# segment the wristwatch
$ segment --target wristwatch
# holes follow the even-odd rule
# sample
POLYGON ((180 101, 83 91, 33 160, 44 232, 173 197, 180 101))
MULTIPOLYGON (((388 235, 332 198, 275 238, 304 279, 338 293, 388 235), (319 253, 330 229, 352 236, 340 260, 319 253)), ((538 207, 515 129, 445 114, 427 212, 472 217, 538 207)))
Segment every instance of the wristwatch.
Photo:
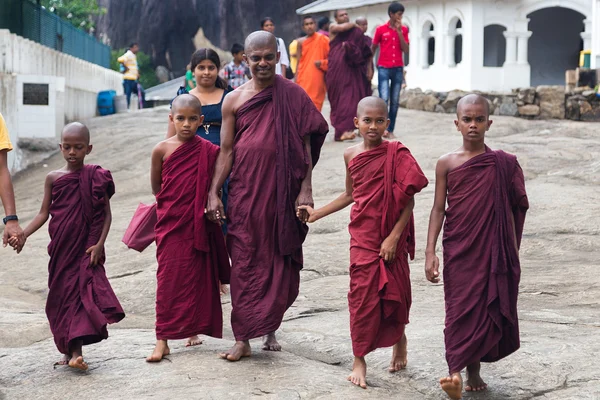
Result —
POLYGON ((5 225, 10 221, 17 221, 19 220, 17 215, 10 215, 3 218, 3 220, 4 225, 5 225))

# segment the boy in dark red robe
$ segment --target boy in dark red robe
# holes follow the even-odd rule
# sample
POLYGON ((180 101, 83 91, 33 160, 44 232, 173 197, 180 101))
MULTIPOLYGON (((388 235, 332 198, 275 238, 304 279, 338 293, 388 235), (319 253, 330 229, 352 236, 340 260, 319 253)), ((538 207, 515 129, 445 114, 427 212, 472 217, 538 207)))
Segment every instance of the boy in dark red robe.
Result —
POLYGON ((46 312, 55 343, 59 351, 65 355, 65 359, 58 363, 82 370, 89 369, 82 356, 82 346, 99 342, 108 337, 107 324, 119 322, 125 315, 108 281, 104 267, 105 257, 104 246, 112 220, 109 200, 116 191, 110 172, 96 165, 84 165, 85 156, 92 151, 89 130, 85 125, 75 122, 66 126, 61 135, 60 149, 67 163, 64 168, 49 173, 46 178, 44 196, 40 211, 24 231, 26 238, 34 233, 52 216, 49 225, 50 243, 48 247, 49 260, 49 290, 46 307, 46 312))
POLYGON ((446 356, 450 375, 440 380, 441 388, 453 399, 461 399, 463 387, 461 372, 466 366, 467 371, 464 389, 468 391, 480 391, 488 388, 480 375, 480 362, 495 362, 519 349, 519 333, 517 311, 517 299, 520 274, 519 249, 528 202, 525 189, 523 173, 515 157, 500 150, 493 151, 484 143, 485 133, 493 123, 489 118, 489 104, 485 98, 474 94, 463 97, 458 103, 456 125, 463 137, 463 144, 459 149, 440 158, 436 167, 436 183, 434 204, 430 217, 425 269, 427 279, 434 283, 439 281, 439 260, 435 253, 437 239, 445 219, 443 241, 444 265, 444 285, 446 309, 445 336, 446 356))
POLYGON ((303 265, 302 246, 308 230, 304 218, 296 218, 296 206, 312 203, 311 170, 316 163, 328 129, 326 121, 302 88, 274 73, 277 60, 276 38, 268 32, 260 31, 249 35, 244 46, 253 79, 226 96, 223 105, 222 143, 206 209, 212 220, 219 221, 225 216, 222 203, 218 196, 218 189, 231 171, 227 215, 228 229, 227 244, 232 259, 231 290, 232 308, 231 321, 236 343, 230 350, 219 355, 224 359, 234 362, 251 355, 250 339, 264 337, 263 349, 270 351, 282 350, 274 335, 281 323, 285 312, 293 303, 298 295, 301 269, 303 265))
POLYGON ((328 98, 331 104, 331 122, 335 130, 335 141, 351 140, 355 138, 354 131, 355 127, 353 121, 358 102, 368 95, 366 83, 372 56, 371 48, 365 38, 363 30, 354 23, 350 23, 347 11, 339 10, 335 12, 336 23, 330 26, 330 47, 328 59, 328 68, 326 79, 328 98))
POLYGON ((152 189, 157 201, 157 223, 155 227, 158 265, 157 276, 156 327, 157 344, 153 354, 146 359, 150 362, 157 362, 170 353, 167 341, 188 338, 188 346, 202 343, 196 335, 202 334, 218 338, 222 338, 222 313, 220 297, 220 283, 229 283, 229 262, 222 232, 219 226, 207 220, 204 214, 207 195, 219 147, 197 136, 196 131, 203 119, 200 101, 195 96, 184 94, 174 99, 170 116, 175 128, 176 135, 158 144, 152 152, 151 173, 152 189))
POLYGON ((350 255, 350 290, 348 295, 351 337, 355 359, 352 374, 347 378, 355 385, 366 388, 366 364, 364 356, 377 348, 394 346, 389 372, 395 372, 405 367, 407 362, 406 338, 404 334, 405 326, 409 321, 411 293, 408 257, 414 258, 415 243, 413 213, 414 195, 427 186, 428 181, 408 149, 399 142, 382 141, 382 137, 390 122, 385 101, 376 97, 367 97, 359 102, 355 124, 364 140, 361 144, 345 149, 344 158, 347 166, 346 191, 335 200, 320 209, 314 210, 309 207, 299 207, 309 212, 309 222, 314 222, 353 203, 349 228, 351 236, 350 255))

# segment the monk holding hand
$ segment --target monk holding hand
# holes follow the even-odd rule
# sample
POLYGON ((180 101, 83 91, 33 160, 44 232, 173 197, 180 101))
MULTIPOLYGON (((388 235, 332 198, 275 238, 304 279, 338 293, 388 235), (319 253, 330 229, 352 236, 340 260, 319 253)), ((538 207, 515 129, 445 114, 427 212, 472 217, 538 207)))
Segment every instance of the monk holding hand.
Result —
POLYGON ((155 228, 157 252, 156 334, 157 342, 153 353, 147 358, 147 362, 158 362, 171 353, 167 340, 187 339, 187 347, 203 343, 197 335, 202 334, 222 338, 222 313, 220 295, 220 283, 228 283, 230 267, 222 231, 219 226, 205 218, 205 205, 219 147, 195 134, 203 122, 202 107, 197 97, 189 94, 181 94, 173 100, 169 118, 175 131, 175 135, 157 144, 152 153, 151 166, 151 184, 157 203, 157 221, 155 228))
POLYGON ((411 289, 408 256, 414 258, 415 244, 413 211, 414 205, 414 195, 427 186, 428 181, 408 149, 399 142, 382 141, 383 135, 390 122, 386 104, 381 98, 367 97, 360 101, 354 122, 364 142, 348 148, 343 155, 346 165, 346 190, 336 199, 322 208, 315 210, 307 206, 298 207, 310 215, 308 222, 314 222, 353 203, 349 228, 351 237, 350 250, 350 289, 348 295, 350 314, 350 327, 354 357, 353 371, 347 379, 356 385, 367 388, 365 355, 378 348, 394 346, 389 371, 395 372, 406 367, 407 361, 407 342, 404 334, 411 304, 411 289))
POLYGON ((436 168, 435 200, 430 216, 425 268, 426 278, 433 283, 439 282, 439 260, 436 254, 436 242, 445 219, 443 241, 445 306, 446 310, 445 335, 446 358, 450 375, 440 380, 441 387, 451 399, 462 399, 463 383, 461 372, 466 367, 466 381, 463 388, 467 391, 479 391, 487 389, 487 385, 480 376, 480 363, 497 361, 516 351, 520 347, 517 308, 517 298, 520 275, 519 250, 528 203, 523 173, 515 156, 499 150, 491 150, 485 143, 485 133, 491 126, 488 100, 478 95, 472 94, 464 97, 458 102, 456 126, 462 137, 462 147, 439 158, 436 168))
POLYGON ((251 355, 250 339, 263 337, 263 349, 270 351, 282 350, 274 334, 281 324, 285 312, 294 302, 299 292, 300 272, 303 265, 302 246, 308 230, 305 223, 309 215, 302 213, 298 219, 296 213, 298 205, 312 205, 312 170, 317 161, 328 130, 327 123, 303 89, 275 73, 278 56, 276 38, 270 32, 258 31, 249 35, 245 43, 245 59, 254 78, 225 97, 223 105, 223 123, 221 131, 221 147, 208 197, 207 212, 212 221, 221 222, 226 218, 228 223, 227 245, 232 262, 230 294, 232 303, 231 323, 236 342, 230 350, 219 355, 224 359, 234 362, 251 355), (226 214, 218 192, 230 173, 228 206, 226 214))
MULTIPOLYGON (((92 151, 89 128, 79 122, 66 125, 61 134, 60 149, 66 162, 63 168, 49 173, 46 177, 44 195, 40 211, 23 232, 27 238, 42 227, 51 215, 48 231, 50 236, 48 251, 50 258, 48 268, 49 275, 48 284, 49 289, 46 306, 46 312, 56 346, 65 357, 58 364, 81 370, 87 370, 88 366, 83 357, 82 346, 96 343, 108 338, 107 324, 117 323, 126 316, 108 281, 104 267, 105 257, 104 245, 112 222, 110 199, 115 194, 115 186, 110 172, 97 165, 84 164, 85 157, 92 151)), ((19 240, 14 236, 9 241, 19 240)), ((13 248, 17 243, 10 242, 13 248)))

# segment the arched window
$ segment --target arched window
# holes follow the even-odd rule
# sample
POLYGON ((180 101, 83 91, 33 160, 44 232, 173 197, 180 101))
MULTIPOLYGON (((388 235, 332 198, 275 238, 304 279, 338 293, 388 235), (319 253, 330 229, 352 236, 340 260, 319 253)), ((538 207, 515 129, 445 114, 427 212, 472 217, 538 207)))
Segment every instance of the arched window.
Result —
POLYGON ((506 58, 506 39, 504 36, 504 31, 506 31, 506 27, 494 24, 492 25, 485 26, 484 31, 484 67, 501 67, 504 65, 506 58))
POLYGON ((462 61, 462 22, 459 17, 455 17, 450 20, 448 28, 446 47, 446 64, 451 67, 454 67, 462 61))
POLYGON ((421 62, 422 66, 426 68, 434 64, 435 60, 435 45, 436 47, 434 24, 430 21, 426 21, 423 26, 422 34, 421 55, 422 55, 421 62))

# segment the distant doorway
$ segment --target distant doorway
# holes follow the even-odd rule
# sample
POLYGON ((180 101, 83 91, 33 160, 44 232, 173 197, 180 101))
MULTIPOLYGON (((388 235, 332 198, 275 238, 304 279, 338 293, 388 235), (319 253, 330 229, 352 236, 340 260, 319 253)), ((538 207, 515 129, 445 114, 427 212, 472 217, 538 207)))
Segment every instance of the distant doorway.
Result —
POLYGON ((531 67, 531 86, 546 85, 565 85, 565 70, 574 69, 578 66, 579 52, 584 49, 581 34, 584 30, 584 22, 585 16, 576 11, 561 7, 551 7, 542 9, 529 14, 530 21, 528 28, 532 33, 528 43, 528 61, 531 67))

